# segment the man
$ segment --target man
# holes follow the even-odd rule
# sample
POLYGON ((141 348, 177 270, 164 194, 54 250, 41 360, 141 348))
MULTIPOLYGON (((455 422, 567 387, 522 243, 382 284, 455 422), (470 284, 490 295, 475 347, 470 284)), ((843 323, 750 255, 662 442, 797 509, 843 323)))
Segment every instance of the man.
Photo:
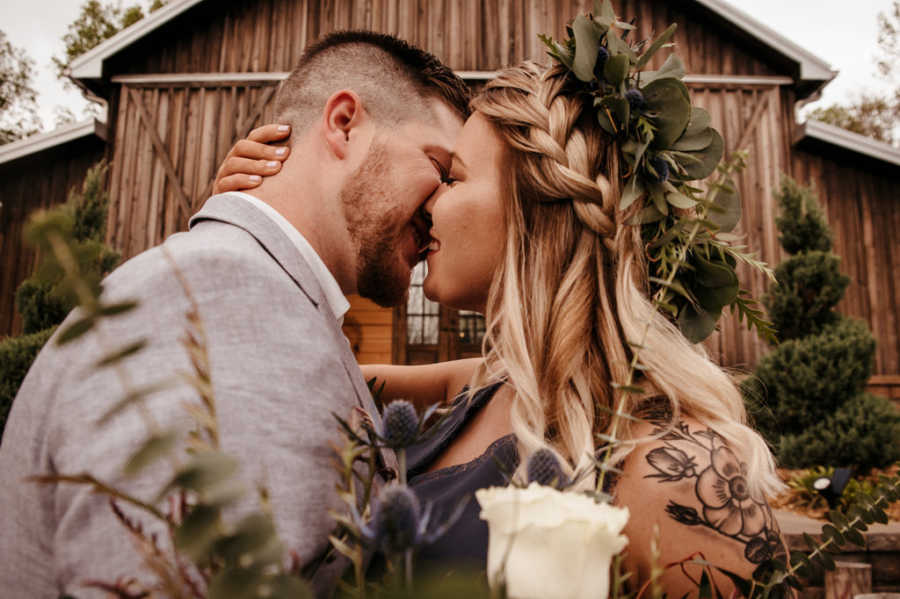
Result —
MULTIPOLYGON (((50 341, 33 366, 15 400, 0 450, 0 580, 4 597, 92 596, 81 584, 87 579, 111 581, 140 572, 140 561, 128 534, 113 515, 106 499, 79 485, 22 483, 26 475, 90 473, 139 497, 152 499, 172 473, 170 463, 133 480, 122 477, 121 466, 147 436, 147 421, 138 409, 126 410, 101 429, 96 421, 124 395, 115 373, 94 366, 102 354, 138 338, 148 338, 149 346, 123 364, 133 389, 191 368, 180 342, 190 304, 168 257, 175 263, 196 301, 206 331, 222 449, 241 459, 247 484, 265 484, 281 537, 306 565, 327 548, 332 522, 327 510, 338 507, 330 443, 340 438, 331 412, 348 415, 357 405, 378 416, 339 324, 349 305, 344 295, 356 292, 386 306, 403 298, 427 232, 417 213, 449 167, 450 150, 467 112, 465 85, 433 57, 390 36, 355 32, 334 34, 311 46, 274 101, 276 119, 292 126, 291 161, 249 194, 214 195, 190 221, 190 230, 128 261, 105 280, 104 295, 110 301, 134 297, 142 303, 133 313, 103 322, 102 331, 60 348, 50 341)), ((152 395, 145 404, 156 427, 186 427, 190 421, 183 404, 196 398, 185 386, 152 395)), ((335 573, 321 572, 312 582, 318 594, 328 594, 335 573)))

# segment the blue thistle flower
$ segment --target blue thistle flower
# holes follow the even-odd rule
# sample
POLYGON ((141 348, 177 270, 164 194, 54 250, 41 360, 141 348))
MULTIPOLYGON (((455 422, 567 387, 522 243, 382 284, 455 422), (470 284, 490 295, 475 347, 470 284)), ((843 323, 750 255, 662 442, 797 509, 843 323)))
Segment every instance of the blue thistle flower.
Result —
POLYGON ((406 400, 395 400, 386 406, 383 415, 383 436, 385 444, 391 448, 398 449, 407 447, 415 442, 419 432, 420 422, 414 406, 406 400))
MULTIPOLYGON (((655 172, 655 178, 656 182, 661 183, 665 182, 669 176, 669 165, 661 156, 654 156, 648 160, 648 164, 655 172)), ((654 176, 652 172, 649 175, 654 176)))
POLYGON ((625 97, 629 104, 632 110, 636 110, 644 108, 646 106, 646 102, 644 96, 641 91, 636 88, 630 88, 625 93, 625 97))
POLYGON ((559 488, 569 485, 568 477, 563 472, 558 460, 551 450, 545 448, 541 448, 532 454, 529 458, 526 467, 527 477, 529 483, 535 482, 544 486, 551 486, 559 488))
POLYGON ((606 63, 609 58, 609 52, 605 46, 599 46, 596 60, 594 69, 594 73, 597 78, 602 80, 605 66, 606 63))
POLYGON ((373 517, 372 528, 374 539, 386 554, 397 554, 412 548, 418 544, 420 533, 420 522, 421 510, 419 500, 408 487, 400 485, 391 485, 384 488, 380 493, 373 517))

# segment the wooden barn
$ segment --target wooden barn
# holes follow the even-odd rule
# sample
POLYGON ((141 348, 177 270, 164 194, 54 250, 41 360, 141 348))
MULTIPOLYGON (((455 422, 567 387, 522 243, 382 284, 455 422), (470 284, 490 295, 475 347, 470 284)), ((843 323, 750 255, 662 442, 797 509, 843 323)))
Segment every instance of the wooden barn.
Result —
MULTIPOLYGON (((217 166, 233 143, 256 126, 271 120, 271 97, 309 42, 334 29, 366 28, 398 35, 436 54, 474 86, 492 77, 495 70, 527 59, 548 61, 537 34, 545 32, 561 38, 566 23, 593 3, 589 0, 222 0, 171 0, 169 4, 74 61, 70 76, 89 93, 108 102, 108 134, 93 134, 111 164, 108 240, 128 258, 180 230, 208 196, 217 166)), ((840 310, 868 321, 878 340, 875 386, 900 398, 900 337, 898 333, 900 250, 900 150, 820 123, 796 124, 796 108, 816 95, 835 75, 826 63, 722 0, 615 0, 616 12, 627 21, 635 17, 641 39, 677 22, 676 48, 687 64, 694 102, 707 108, 726 141, 726 151, 749 150, 749 165, 738 181, 745 201, 742 229, 750 246, 772 265, 782 258, 774 223, 773 189, 784 172, 817 187, 836 235, 835 248, 852 283, 840 310)), ((390 311, 354 297, 345 329, 361 361, 423 362, 468 355, 478 350, 482 323, 478 315, 443 309, 427 301, 414 284, 407 305, 390 311)), ((81 150, 82 139, 60 139, 56 154, 28 140, 0 149, 3 263, 0 333, 15 333, 21 325, 11 308, 13 291, 32 265, 19 249, 22 217, 34 207, 64 199, 69 174, 85 167, 78 160, 99 156, 96 145, 81 150)), ((748 369, 767 348, 729 317, 707 345, 724 365, 748 369)), ((766 282, 755 274, 751 285, 758 295, 766 282)))

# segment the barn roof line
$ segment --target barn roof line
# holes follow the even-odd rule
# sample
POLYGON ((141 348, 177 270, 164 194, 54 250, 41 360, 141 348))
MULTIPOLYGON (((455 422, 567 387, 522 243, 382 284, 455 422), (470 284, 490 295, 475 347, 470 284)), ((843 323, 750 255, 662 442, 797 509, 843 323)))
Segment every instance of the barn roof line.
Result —
POLYGON ((92 118, 88 120, 78 122, 60 127, 52 131, 38 134, 0 146, 0 164, 2 164, 91 135, 95 135, 105 141, 107 128, 104 122, 92 118))
POLYGON ((900 149, 888 144, 844 129, 830 124, 815 120, 809 120, 800 126, 798 141, 809 139, 818 141, 891 164, 900 167, 900 149))
MULTIPOLYGON (((759 41, 797 64, 799 81, 813 84, 813 90, 819 89, 838 74, 823 60, 724 0, 690 0, 729 22, 759 41)), ((104 61, 205 0, 172 0, 161 8, 72 61, 68 76, 77 81, 102 79, 104 61)))

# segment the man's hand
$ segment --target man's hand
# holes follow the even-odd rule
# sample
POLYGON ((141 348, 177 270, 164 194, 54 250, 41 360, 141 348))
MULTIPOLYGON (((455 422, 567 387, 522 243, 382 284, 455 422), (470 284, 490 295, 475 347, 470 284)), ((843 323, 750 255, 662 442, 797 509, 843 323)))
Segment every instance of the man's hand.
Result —
POLYGON ((260 184, 263 177, 273 175, 279 172, 283 161, 290 155, 290 147, 286 145, 276 146, 267 144, 287 139, 292 131, 289 125, 270 124, 262 126, 251 131, 246 139, 239 140, 228 153, 217 173, 212 193, 217 194, 230 191, 237 191, 254 188, 260 184))

